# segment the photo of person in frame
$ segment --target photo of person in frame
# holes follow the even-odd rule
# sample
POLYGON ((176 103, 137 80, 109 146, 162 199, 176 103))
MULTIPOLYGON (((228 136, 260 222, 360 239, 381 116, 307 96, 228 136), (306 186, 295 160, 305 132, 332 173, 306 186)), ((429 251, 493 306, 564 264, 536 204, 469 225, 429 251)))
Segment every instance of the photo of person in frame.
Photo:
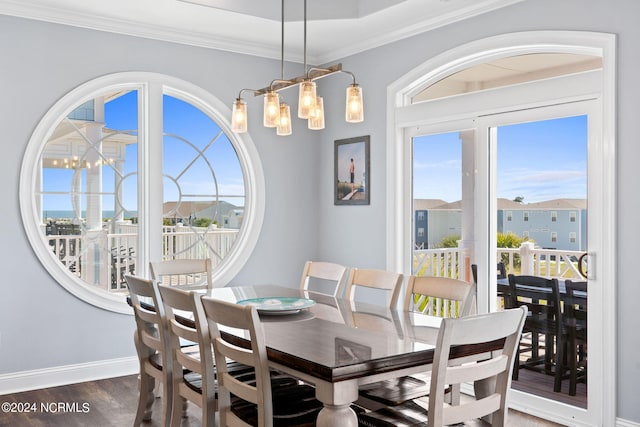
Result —
POLYGON ((335 186, 335 204, 369 204, 368 178, 369 158, 369 136, 336 141, 335 154, 335 186))

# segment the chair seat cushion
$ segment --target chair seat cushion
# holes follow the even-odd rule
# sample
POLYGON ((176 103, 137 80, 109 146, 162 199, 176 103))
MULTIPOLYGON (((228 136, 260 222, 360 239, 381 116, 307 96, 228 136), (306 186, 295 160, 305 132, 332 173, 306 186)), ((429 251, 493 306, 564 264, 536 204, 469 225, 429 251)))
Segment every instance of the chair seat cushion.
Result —
MULTIPOLYGON (((236 378, 243 382, 250 384, 255 384, 255 372, 253 368, 249 366, 235 362, 231 362, 227 364, 229 372, 236 378)), ((298 381, 294 378, 274 370, 272 370, 271 373, 272 387, 274 390, 282 387, 289 387, 298 384, 298 381)), ((185 370, 183 374, 184 381, 187 386, 198 393, 202 393, 202 376, 198 373, 185 370)))
MULTIPOLYGON (((322 403, 315 399, 315 389, 310 386, 302 384, 297 384, 289 385, 277 384, 283 380, 276 380, 276 384, 272 384, 273 420, 273 426, 313 426, 319 412, 323 407, 322 403)), ((233 396, 231 410, 234 414, 252 426, 258 426, 258 415, 257 406, 233 396)))

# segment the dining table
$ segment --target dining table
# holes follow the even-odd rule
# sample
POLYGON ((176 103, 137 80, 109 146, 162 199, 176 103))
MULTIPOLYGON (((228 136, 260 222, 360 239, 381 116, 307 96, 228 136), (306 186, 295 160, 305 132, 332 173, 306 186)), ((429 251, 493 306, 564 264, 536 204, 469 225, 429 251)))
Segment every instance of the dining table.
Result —
MULTIPOLYGON (((213 298, 243 304, 255 302, 264 329, 269 363, 272 368, 279 370, 314 386, 317 399, 325 405, 317 417, 317 425, 321 427, 337 426, 354 427, 358 425, 357 416, 352 406, 358 399, 360 386, 378 381, 429 371, 432 364, 441 318, 423 314, 403 311, 368 303, 352 301, 290 287, 273 285, 227 287, 193 291, 213 298), (272 310, 267 303, 286 299, 289 304, 292 298, 301 300, 299 307, 288 305, 282 310, 272 310)), ((501 348, 499 343, 453 347, 450 358, 482 358, 487 352, 501 348)), ((237 330, 221 329, 221 333, 243 345, 249 339, 237 330)))

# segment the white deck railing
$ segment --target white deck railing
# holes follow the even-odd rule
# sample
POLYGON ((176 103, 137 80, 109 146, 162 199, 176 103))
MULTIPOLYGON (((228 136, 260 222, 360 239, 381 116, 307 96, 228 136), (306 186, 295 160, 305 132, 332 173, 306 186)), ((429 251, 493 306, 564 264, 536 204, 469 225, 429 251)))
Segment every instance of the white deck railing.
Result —
MULTIPOLYGON (((505 264, 507 273, 540 276, 540 277, 585 280, 578 269, 578 260, 584 252, 580 251, 545 249, 535 248, 531 242, 524 242, 520 248, 497 248, 497 259, 505 264)), ((465 279, 463 250, 459 248, 436 248, 438 249, 415 250, 413 261, 415 275, 440 276, 465 279)))
MULTIPOLYGON (((46 237, 52 252, 58 259, 73 274, 89 283, 99 283, 103 289, 113 292, 119 292, 126 288, 124 275, 136 273, 137 249, 137 225, 132 225, 119 226, 120 233, 94 232, 91 236, 71 235, 50 235, 46 237), (96 259, 100 259, 98 274, 94 265, 90 270, 86 265, 86 259, 96 259), (89 254, 83 249, 83 244, 100 248, 100 253, 89 254), (95 274, 94 280, 88 280, 90 272, 95 274)), ((172 226, 163 228, 162 244, 163 250, 162 255, 163 259, 211 258, 214 267, 220 263, 232 248, 239 230, 230 229, 172 226)))
MULTIPOLYGON (((137 225, 127 225, 119 228, 120 233, 97 232, 90 236, 68 235, 50 235, 46 236, 53 254, 76 276, 91 283, 100 283, 100 286, 109 291, 120 291, 126 288, 124 274, 136 273, 137 247, 137 225), (84 259, 88 258, 83 249, 83 243, 105 249, 100 256, 102 260, 99 267, 100 272, 92 280, 88 280, 88 273, 95 273, 95 265, 90 269, 86 267, 84 259)), ((163 259, 211 258, 214 268, 229 253, 236 239, 238 230, 230 229, 172 226, 163 228, 163 259)), ((537 249, 529 242, 524 242, 520 248, 497 248, 497 259, 505 264, 508 273, 583 280, 577 265, 578 259, 583 253, 579 251, 537 249)), ((438 276, 468 279, 462 248, 439 248, 413 251, 413 270, 417 275, 438 276)))

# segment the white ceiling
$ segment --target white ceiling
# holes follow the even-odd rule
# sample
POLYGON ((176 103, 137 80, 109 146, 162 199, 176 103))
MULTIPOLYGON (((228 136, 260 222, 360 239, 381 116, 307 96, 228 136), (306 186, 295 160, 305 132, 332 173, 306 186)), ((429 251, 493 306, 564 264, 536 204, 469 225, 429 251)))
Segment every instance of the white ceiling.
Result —
MULTIPOLYGON (((281 59, 281 0, 4 0, 0 0, 0 14, 16 16, 106 31, 281 59)), ((307 63, 312 64, 325 64, 343 57, 525 0, 307 0, 307 63)), ((304 56, 304 0, 285 0, 285 60, 303 62, 304 56)))

